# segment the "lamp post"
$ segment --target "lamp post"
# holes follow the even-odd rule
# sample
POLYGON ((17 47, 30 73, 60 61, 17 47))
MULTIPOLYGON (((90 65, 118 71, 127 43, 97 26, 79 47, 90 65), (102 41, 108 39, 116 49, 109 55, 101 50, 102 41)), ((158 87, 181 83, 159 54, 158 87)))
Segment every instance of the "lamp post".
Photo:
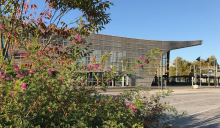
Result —
POLYGON ((177 58, 176 60, 176 83, 177 81, 177 58))
POLYGON ((190 66, 190 77, 191 75, 191 64, 190 66))
POLYGON ((200 61, 200 87, 201 85, 201 59, 200 61))
POLYGON ((208 86, 210 86, 210 76, 209 73, 210 75, 209 70, 209 61, 208 63, 208 86))
POLYGON ((216 76, 216 71, 217 73, 216 66, 216 60, 215 62, 215 90, 216 88, 216 83, 217 85, 216 76))
POLYGON ((163 90, 163 82, 162 84, 163 80, 163 76, 162 78, 163 74, 163 54, 161 52, 161 90, 163 90))
POLYGON ((197 82, 197 76, 195 66, 194 64, 194 83, 196 86, 197 82))

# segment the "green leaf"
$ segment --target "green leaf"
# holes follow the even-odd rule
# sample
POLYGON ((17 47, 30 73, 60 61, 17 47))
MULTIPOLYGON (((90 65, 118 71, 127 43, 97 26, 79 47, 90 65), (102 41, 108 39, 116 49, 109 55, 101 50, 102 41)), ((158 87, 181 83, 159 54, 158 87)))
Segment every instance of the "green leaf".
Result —
POLYGON ((106 105, 109 105, 109 102, 112 100, 113 96, 110 96, 106 102, 106 105))

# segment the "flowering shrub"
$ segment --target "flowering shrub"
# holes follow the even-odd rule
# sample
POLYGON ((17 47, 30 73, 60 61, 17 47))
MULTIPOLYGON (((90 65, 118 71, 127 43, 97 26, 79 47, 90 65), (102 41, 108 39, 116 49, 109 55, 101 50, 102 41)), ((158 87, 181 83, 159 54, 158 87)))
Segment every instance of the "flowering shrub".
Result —
MULTIPOLYGON (((101 70, 104 68, 110 54, 105 54, 102 56, 100 61, 97 61, 95 56, 87 67, 77 61, 77 60, 85 56, 76 54, 65 55, 59 54, 59 56, 54 54, 57 60, 62 57, 62 61, 56 61, 55 64, 51 56, 46 57, 46 51, 39 51, 33 42, 32 50, 28 50, 29 56, 21 61, 28 61, 34 65, 29 67, 10 63, 4 60, 3 58, 0 64, 1 70, 1 89, 3 93, 0 100, 2 105, 0 112, 1 113, 0 124, 4 127, 8 126, 25 127, 103 127, 133 127, 154 126, 158 126, 161 115, 158 113, 162 113, 170 107, 161 105, 156 102, 156 105, 150 107, 150 104, 135 96, 136 100, 126 104, 127 95, 122 95, 114 97, 101 95, 95 90, 95 86, 102 86, 104 92, 110 80, 114 79, 118 79, 125 73, 132 72, 134 66, 138 64, 147 63, 140 59, 132 65, 129 69, 124 71, 117 74, 114 67, 105 71, 103 75, 105 79, 103 80, 98 76, 94 74, 94 70, 101 70), (88 71, 92 72, 97 80, 97 84, 87 88, 88 81, 86 76, 88 71), (55 78, 52 74, 52 70, 57 71, 57 76, 55 78), (155 115, 156 112, 157 117, 151 118, 152 114, 155 115)), ((83 43, 77 43, 66 50, 68 51, 77 53, 75 49, 83 43)), ((144 57, 149 59, 149 55, 144 57)), ((79 52, 84 49, 80 49, 79 52)), ((57 53, 61 53, 58 50, 57 53)))
MULTIPOLYGON (((13 14, 10 18, 4 20, 4 24, 0 24, 0 31, 5 37, 6 44, 16 44, 17 47, 25 49, 28 55, 19 64, 15 64, 12 57, 11 61, 6 60, 6 54, 1 51, 0 64, 0 126, 3 127, 147 127, 166 126, 166 124, 160 124, 160 119, 165 116, 165 110, 172 110, 176 113, 172 107, 159 103, 159 98, 163 95, 168 95, 170 91, 165 94, 159 94, 155 97, 150 98, 150 103, 137 95, 131 95, 134 91, 125 92, 120 95, 115 97, 111 96, 105 96, 100 94, 96 91, 95 86, 101 86, 104 92, 112 79, 118 80, 126 73, 130 73, 134 72, 133 68, 140 68, 144 69, 146 65, 151 63, 151 59, 157 53, 158 49, 152 52, 150 56, 146 55, 134 60, 134 64, 129 67, 125 63, 123 71, 115 71, 115 65, 111 68, 105 68, 106 63, 108 63, 108 59, 111 54, 103 54, 100 60, 97 60, 95 55, 87 66, 83 65, 82 58, 93 52, 88 50, 90 45, 82 38, 87 33, 95 28, 95 30, 99 30, 101 22, 99 16, 100 11, 92 10, 94 14, 87 12, 88 8, 81 8, 81 1, 74 8, 84 9, 85 15, 92 24, 82 24, 82 18, 78 28, 66 30, 59 29, 51 24, 47 28, 41 17, 51 18, 51 13, 50 9, 41 15, 31 26, 29 21, 26 23, 19 19, 30 19, 26 16, 18 19, 13 19, 16 12, 21 17, 22 12, 16 11, 12 12, 9 7, 6 11, 13 14), (64 53, 59 50, 62 46, 55 44, 46 47, 39 44, 40 37, 53 36, 55 32, 60 36, 72 34, 76 36, 70 38, 74 46, 67 47, 64 53), (92 72, 98 82, 93 86, 89 87, 88 72, 92 72), (95 71, 104 71, 101 77, 95 74, 95 71), (45 33, 38 31, 39 26, 45 30, 45 33), (18 38, 24 33, 24 39, 18 38), (16 29, 22 27, 23 31, 16 29), (55 70, 56 76, 52 75, 55 70), (32 35, 31 39, 29 36, 30 32, 32 35), (95 19, 91 19, 94 15, 95 19)), ((101 4, 97 4, 103 15, 102 20, 109 17, 101 11, 110 6, 107 0, 101 4)), ((10 2, 19 10, 23 10, 19 4, 11 1, 10 2)), ((21 0, 21 5, 24 5, 25 15, 29 6, 21 0)), ((57 0, 51 3, 56 9, 57 0)), ((64 7, 63 2, 59 0, 59 6, 64 7)), ((30 5, 33 10, 38 7, 35 5, 30 5)), ((4 5, 8 1, 2 1, 4 5)), ((88 3, 92 1, 84 1, 88 3)), ((68 6, 73 5, 68 3, 68 6)), ((66 10, 62 8, 61 10, 66 10)))
POLYGON ((133 109, 133 113, 136 113, 137 112, 136 108, 133 104, 129 103, 125 105, 127 106, 125 107, 131 107, 133 109))

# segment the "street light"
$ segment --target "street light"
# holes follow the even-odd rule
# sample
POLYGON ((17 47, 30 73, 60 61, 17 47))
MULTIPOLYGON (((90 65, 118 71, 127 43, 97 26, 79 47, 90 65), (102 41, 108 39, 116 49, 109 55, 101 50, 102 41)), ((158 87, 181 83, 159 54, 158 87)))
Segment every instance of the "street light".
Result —
POLYGON ((163 82, 162 84, 163 80, 163 76, 162 78, 163 74, 163 53, 161 53, 161 90, 163 90, 163 82))

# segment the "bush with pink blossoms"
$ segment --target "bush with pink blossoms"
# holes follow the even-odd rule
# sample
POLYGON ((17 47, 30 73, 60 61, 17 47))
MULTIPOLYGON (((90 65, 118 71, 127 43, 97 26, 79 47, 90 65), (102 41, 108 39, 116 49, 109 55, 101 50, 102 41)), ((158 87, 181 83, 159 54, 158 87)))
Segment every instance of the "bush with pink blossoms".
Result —
MULTIPOLYGON (((115 97, 102 95, 94 88, 99 85, 104 92, 112 79, 120 80, 122 75, 134 72, 133 68, 145 68, 138 66, 145 64, 147 59, 151 59, 146 54, 144 62, 140 57, 134 64, 129 67, 125 63, 123 71, 115 71, 116 67, 109 68, 105 68, 111 54, 110 53, 102 55, 101 59, 99 60, 94 56, 92 61, 86 67, 81 59, 92 53, 92 51, 87 50, 91 44, 85 45, 82 33, 77 33, 76 36, 70 39, 72 41, 76 44, 65 49, 72 54, 67 54, 59 52, 59 45, 43 50, 39 43, 37 38, 31 38, 29 49, 24 46, 22 47, 27 50, 28 56, 22 60, 22 63, 28 62, 30 66, 26 66, 21 64, 14 64, 13 58, 10 62, 1 57, 0 68, 1 75, 0 82, 0 88, 1 94, 0 101, 1 105, 0 112, 0 126, 3 127, 81 127, 149 127, 165 126, 169 124, 160 124, 160 120, 168 109, 174 112, 175 109, 159 102, 161 96, 170 94, 171 90, 163 94, 159 94, 155 97, 150 98, 150 102, 147 102, 147 100, 141 99, 131 91, 125 92, 115 97), (92 72, 97 82, 94 86, 89 87, 89 77, 88 72, 92 72), (103 72, 102 76, 95 74, 96 71, 103 72), (53 75, 53 71, 56 72, 56 76, 53 75), (49 55, 48 52, 53 53, 53 55, 49 55), (56 49, 55 53, 51 49, 56 49)), ((154 54, 159 50, 156 48, 154 54)))
POLYGON ((126 106, 127 107, 131 107, 133 109, 133 113, 136 113, 137 111, 136 107, 132 104, 131 103, 127 103, 126 106))

